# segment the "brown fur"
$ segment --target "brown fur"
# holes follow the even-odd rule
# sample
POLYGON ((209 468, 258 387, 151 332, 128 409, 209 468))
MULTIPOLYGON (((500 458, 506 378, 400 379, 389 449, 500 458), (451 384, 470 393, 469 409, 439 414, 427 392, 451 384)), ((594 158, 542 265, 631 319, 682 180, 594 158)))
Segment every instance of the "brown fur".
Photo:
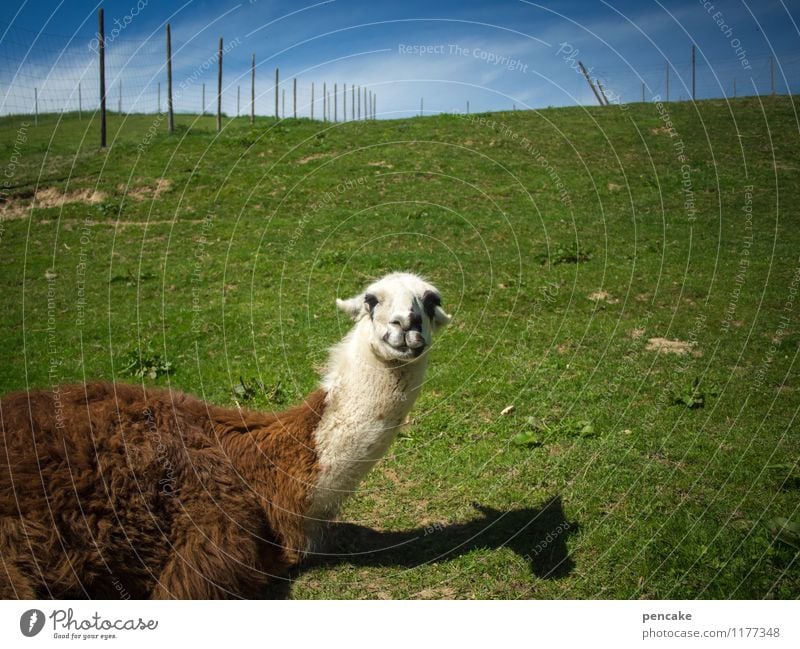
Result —
POLYGON ((304 404, 281 413, 269 414, 217 407, 175 391, 120 384, 94 383, 6 395, 0 401, 0 563, 0 598, 143 597, 209 598, 254 595, 269 579, 297 562, 308 544, 303 515, 319 470, 312 436, 324 409, 325 392, 313 392, 304 404))

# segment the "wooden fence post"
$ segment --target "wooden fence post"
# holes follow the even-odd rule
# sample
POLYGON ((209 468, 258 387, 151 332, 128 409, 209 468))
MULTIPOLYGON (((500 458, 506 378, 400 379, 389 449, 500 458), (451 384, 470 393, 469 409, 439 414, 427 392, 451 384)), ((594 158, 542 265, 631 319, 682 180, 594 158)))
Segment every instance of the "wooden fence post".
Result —
POLYGON ((217 118, 216 122, 217 130, 220 133, 222 124, 221 119, 221 104, 222 82, 223 49, 223 38, 219 37, 218 60, 218 81, 217 104, 217 118))
POLYGON ((595 80, 599 91, 603 100, 603 105, 609 105, 609 103, 607 97, 601 84, 599 80, 595 80))
POLYGON ((102 148, 106 147, 106 94, 105 71, 105 55, 104 20, 104 10, 100 7, 98 15, 99 26, 98 33, 99 37, 98 42, 100 87, 100 145, 102 148))
POLYGON ((166 29, 167 81, 167 99, 168 121, 168 132, 173 134, 174 130, 173 96, 172 87, 172 70, 171 47, 171 37, 170 24, 167 22, 166 29))
POLYGON ((770 81, 771 95, 776 95, 775 85, 774 62, 774 57, 771 56, 769 60, 770 62, 770 81))
POLYGON ((592 91, 598 101, 599 105, 603 106, 604 104, 596 88, 592 82, 582 62, 578 61, 578 64, 581 71, 592 91))

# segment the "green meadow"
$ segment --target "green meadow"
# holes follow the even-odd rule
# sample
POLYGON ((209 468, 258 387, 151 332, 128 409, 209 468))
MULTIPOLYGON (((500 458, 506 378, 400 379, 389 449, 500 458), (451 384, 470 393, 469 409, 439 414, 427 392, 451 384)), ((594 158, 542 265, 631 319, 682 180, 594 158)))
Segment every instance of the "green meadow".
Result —
POLYGON ((792 598, 800 594, 800 472, 798 350, 800 343, 800 125, 793 96, 558 109, 341 123, 263 118, 224 119, 218 134, 211 116, 177 115, 175 133, 168 134, 163 116, 109 115, 107 149, 98 148, 98 118, 73 114, 0 118, 3 202, 0 208, 0 392, 100 379, 170 386, 223 405, 282 409, 314 390, 328 350, 351 324, 335 309, 335 297, 350 297, 383 273, 398 270, 420 273, 439 288, 453 323, 436 339, 424 388, 409 424, 342 513, 326 555, 316 556, 268 595, 307 598, 792 598))

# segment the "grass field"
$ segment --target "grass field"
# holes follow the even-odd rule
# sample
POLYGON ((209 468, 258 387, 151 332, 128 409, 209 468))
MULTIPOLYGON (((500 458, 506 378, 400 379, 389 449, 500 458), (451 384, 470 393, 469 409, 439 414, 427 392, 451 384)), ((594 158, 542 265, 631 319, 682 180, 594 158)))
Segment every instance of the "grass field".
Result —
POLYGON ((178 116, 175 135, 155 116, 109 117, 109 149, 98 150, 97 123, 72 115, 43 117, 37 127, 16 116, 0 120, 5 205, 0 226, 0 392, 94 378, 172 385, 221 404, 280 409, 313 389, 327 350, 349 327, 333 305, 391 269, 419 272, 440 288, 454 323, 436 342, 426 385, 410 425, 345 509, 333 544, 338 555, 316 560, 295 575, 288 594, 296 598, 782 598, 800 595, 800 447, 797 424, 800 260, 800 139, 793 97, 581 108, 337 124, 264 118, 229 120, 218 136, 211 117, 178 116))

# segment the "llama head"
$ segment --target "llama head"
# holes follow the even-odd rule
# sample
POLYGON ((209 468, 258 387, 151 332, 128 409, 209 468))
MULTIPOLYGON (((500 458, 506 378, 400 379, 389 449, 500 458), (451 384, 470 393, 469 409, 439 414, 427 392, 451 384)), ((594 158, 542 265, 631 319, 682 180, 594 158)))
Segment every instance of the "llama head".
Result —
POLYGON ((450 322, 450 316, 442 309, 439 291, 433 286, 414 274, 406 273, 394 273, 386 276, 369 286, 363 293, 347 300, 337 300, 337 306, 346 313, 368 333, 370 346, 375 356, 385 361, 398 360, 413 361, 421 357, 431 345, 433 333, 450 322))

